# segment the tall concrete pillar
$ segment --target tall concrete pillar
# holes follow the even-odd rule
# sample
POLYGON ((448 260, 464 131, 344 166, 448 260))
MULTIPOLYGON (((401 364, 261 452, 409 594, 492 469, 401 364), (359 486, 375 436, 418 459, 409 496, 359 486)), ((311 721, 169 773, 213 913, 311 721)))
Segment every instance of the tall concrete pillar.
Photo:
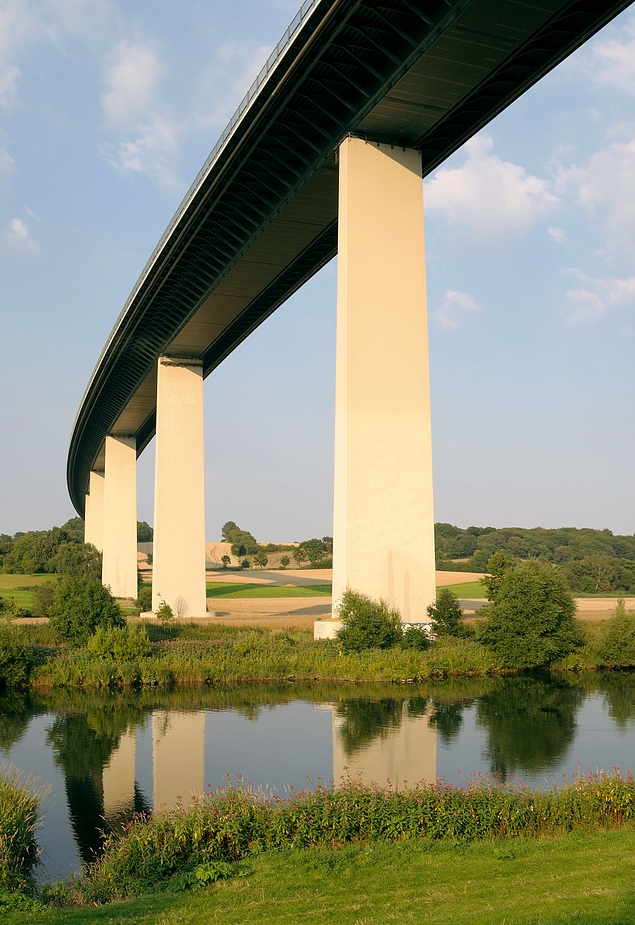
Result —
POLYGON ((104 507, 104 487, 105 481, 103 472, 91 471, 89 481, 89 491, 86 496, 85 513, 85 543, 89 543, 96 547, 99 551, 103 551, 104 507))
POLYGON ((337 310, 333 598, 336 602, 347 586, 376 598, 383 598, 400 611, 402 621, 426 622, 426 608, 436 597, 426 290, 421 159, 418 151, 349 138, 340 147, 339 174, 339 256, 337 310))
POLYGON ((203 369, 201 360, 161 357, 158 364, 153 557, 153 611, 157 610, 163 600, 170 605, 175 616, 197 618, 206 617, 204 462, 203 395, 203 369))
POLYGON ((105 442, 105 466, 102 582, 111 589, 114 597, 137 598, 137 520, 136 479, 136 446, 134 437, 108 436, 105 442))

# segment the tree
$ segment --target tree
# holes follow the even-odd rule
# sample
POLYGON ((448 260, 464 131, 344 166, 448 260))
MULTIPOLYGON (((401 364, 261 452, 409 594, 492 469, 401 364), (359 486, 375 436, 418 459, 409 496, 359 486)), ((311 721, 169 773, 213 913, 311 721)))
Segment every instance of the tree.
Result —
POLYGON ((84 576, 63 578, 55 588, 51 618, 51 623, 58 638, 77 646, 83 646, 99 627, 120 627, 126 625, 120 609, 108 589, 103 586, 99 580, 84 576))
POLYGON ((268 557, 265 551, 262 549, 255 554, 254 561, 257 566, 259 566, 262 570, 268 563, 268 557))
POLYGON ((153 542, 153 528, 149 526, 148 522, 137 522, 137 542, 153 542))
POLYGON ((239 557, 249 554, 256 554, 260 548, 256 540, 252 534, 247 531, 241 530, 232 520, 222 526, 222 536, 224 541, 232 543, 232 554, 239 557))
POLYGON ((615 609, 603 628, 603 637, 599 650, 600 657, 604 664, 613 667, 635 667, 635 613, 626 611, 624 599, 620 598, 615 609))
POLYGON ((302 563, 307 561, 308 557, 305 549, 300 545, 294 549, 292 554, 295 561, 298 566, 301 566, 302 563))
POLYGON ((227 569, 228 567, 231 563, 231 559, 229 555, 226 554, 222 556, 221 561, 224 569, 227 569))
POLYGON ((289 566, 290 562, 290 560, 289 556, 285 555, 283 555, 280 560, 280 564, 283 569, 285 569, 289 566))
POLYGON ((102 554, 91 544, 66 542, 60 545, 57 553, 53 561, 55 571, 61 575, 73 577, 83 576, 95 579, 100 579, 102 570, 102 554))
POLYGON ((52 609, 54 596, 54 585, 50 582, 46 582, 36 587, 33 593, 34 601, 34 615, 40 617, 49 617, 52 609))
POLYGON ((31 665, 31 648, 19 627, 5 622, 0 622, 0 684, 11 687, 23 685, 28 679, 31 665))
POLYGON ((434 633, 438 636, 460 636, 462 627, 461 623, 462 611, 456 596, 447 588, 442 588, 439 593, 437 599, 427 607, 427 612, 433 622, 434 633))
POLYGON ((391 648, 401 641, 402 633, 400 616, 398 611, 390 609, 384 600, 374 601, 366 595, 347 588, 343 594, 339 606, 339 617, 343 625, 336 636, 344 651, 360 651, 371 648, 386 649, 391 648))
POLYGON ((490 604, 484 609, 485 620, 478 630, 479 639, 498 656, 506 667, 521 668, 547 667, 555 660, 566 655, 582 644, 583 635, 580 625, 575 622, 575 603, 565 579, 555 567, 533 559, 517 565, 503 564, 500 577, 492 576, 495 580, 490 585, 490 604))

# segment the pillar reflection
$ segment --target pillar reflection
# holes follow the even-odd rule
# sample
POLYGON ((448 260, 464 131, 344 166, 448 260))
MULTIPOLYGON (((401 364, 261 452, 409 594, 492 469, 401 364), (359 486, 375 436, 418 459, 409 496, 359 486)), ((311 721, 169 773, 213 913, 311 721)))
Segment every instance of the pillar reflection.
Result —
POLYGON ((205 711, 181 713, 176 711, 155 710, 152 718, 154 801, 155 810, 174 808, 179 803, 188 804, 193 796, 202 794, 204 789, 204 757, 205 711))

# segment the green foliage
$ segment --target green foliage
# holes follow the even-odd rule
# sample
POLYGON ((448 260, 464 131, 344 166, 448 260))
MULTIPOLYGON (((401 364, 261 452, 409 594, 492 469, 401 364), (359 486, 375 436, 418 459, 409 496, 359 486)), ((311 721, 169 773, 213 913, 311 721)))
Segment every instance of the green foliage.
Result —
POLYGON ((141 613, 147 613, 151 611, 152 605, 152 589, 151 585, 142 585, 138 593, 138 597, 136 603, 139 608, 141 613))
POLYGON ((125 622, 121 614, 120 609, 107 588, 103 587, 99 580, 83 576, 81 577, 68 577, 61 579, 54 591, 54 598, 51 616, 51 622, 59 639, 76 646, 83 646, 99 627, 110 627, 123 626, 125 622))
POLYGON ((141 543, 144 542, 153 542, 153 530, 147 522, 137 522, 137 542, 141 543))
POLYGON ((37 846, 35 838, 35 832, 40 804, 45 791, 37 792, 33 779, 24 777, 15 768, 5 767, 0 773, 0 889, 9 892, 32 892, 34 887, 32 879, 32 871, 37 861, 37 846))
POLYGON ((263 568, 268 564, 268 557, 266 553, 263 549, 259 549, 254 558, 254 562, 258 567, 263 568))
POLYGON ((49 617, 52 611, 54 596, 54 585, 50 582, 44 582, 34 588, 33 594, 34 602, 34 615, 40 617, 49 617))
POLYGON ((241 567, 244 569, 248 569, 250 568, 250 564, 249 559, 245 558, 242 559, 241 563, 241 567))
POLYGON ((402 637, 401 621, 398 611, 390 609, 384 600, 374 601, 366 595, 348 588, 342 595, 338 613, 343 625, 336 636, 344 652, 357 652, 371 648, 388 649, 398 644, 402 637))
POLYGON ((231 557, 226 554, 222 556, 221 560, 224 570, 225 568, 226 570, 231 563, 231 557))
POLYGON ((442 588, 439 592, 436 600, 426 608, 428 615, 432 620, 434 633, 438 636, 461 636, 461 623, 462 611, 457 598, 448 588, 442 588))
POLYGON ((138 624, 131 624, 121 627, 98 627, 94 635, 89 638, 87 645, 90 652, 98 658, 118 661, 132 661, 149 656, 151 652, 151 645, 146 628, 138 624))
POLYGON ((14 596, 12 595, 8 595, 5 597, 0 595, 0 619, 11 620, 22 617, 28 616, 28 612, 19 606, 14 596))
POLYGON ((172 619, 174 615, 172 608, 166 601, 162 601, 156 612, 156 618, 162 622, 166 622, 172 619))
POLYGON ((431 640, 429 634, 423 629, 419 627, 409 626, 403 633, 401 641, 401 648, 407 650, 423 651, 429 648, 431 644, 431 640))
POLYGON ((575 620, 575 602, 564 578, 557 570, 547 564, 535 561, 513 565, 493 561, 495 569, 500 565, 499 574, 493 574, 489 586, 491 603, 482 611, 486 618, 478 630, 478 638, 500 658, 505 666, 522 669, 545 667, 566 655, 582 644, 583 632, 575 620))
POLYGON ((224 541, 232 544, 232 554, 238 557, 248 554, 252 555, 257 553, 260 547, 251 533, 240 529, 232 520, 223 525, 222 530, 222 537, 224 541))
POLYGON ((301 544, 295 548, 292 554, 294 560, 298 566, 301 566, 304 562, 308 561, 308 555, 306 550, 301 544))
POLYGON ((505 785, 487 777, 474 779, 460 789, 442 782, 397 790, 347 781, 335 790, 323 788, 292 795, 288 800, 268 799, 245 788, 231 786, 206 796, 191 806, 134 820, 124 836, 107 838, 102 856, 71 884, 75 902, 88 905, 123 899, 164 889, 184 871, 221 862, 229 865, 265 851, 395 842, 447 840, 451 846, 471 840, 519 836, 552 838, 559 834, 600 827, 617 828, 635 818, 635 780, 602 773, 574 779, 562 788, 545 791, 505 785))
POLYGON ((0 624, 0 685, 7 687, 16 687, 25 684, 28 680, 32 662, 31 648, 19 627, 3 621, 0 624))
POLYGON ((5 572, 20 574, 30 574, 56 571, 56 559, 61 547, 65 544, 83 544, 83 536, 84 530, 83 521, 79 518, 73 518, 60 528, 54 527, 48 531, 33 531, 26 533, 16 534, 8 550, 2 555, 2 567, 5 572))
POLYGON ((626 611, 624 599, 620 598, 614 611, 604 627, 603 637, 599 649, 599 655, 605 664, 614 667, 635 667, 635 613, 626 611))
POLYGON ((102 554, 91 544, 66 542, 60 545, 53 561, 54 571, 63 576, 76 577, 84 576, 93 579, 101 580, 102 566, 102 554))
POLYGON ((290 562, 290 560, 289 556, 285 555, 283 555, 280 560, 280 564, 283 569, 285 569, 289 566, 290 562))

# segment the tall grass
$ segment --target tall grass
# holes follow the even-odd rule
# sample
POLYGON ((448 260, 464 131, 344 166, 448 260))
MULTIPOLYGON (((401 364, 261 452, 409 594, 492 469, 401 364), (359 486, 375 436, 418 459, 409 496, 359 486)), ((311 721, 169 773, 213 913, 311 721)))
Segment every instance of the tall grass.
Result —
POLYGON ((0 890, 11 892, 18 891, 30 892, 33 888, 32 872, 37 860, 38 851, 35 836, 38 814, 43 792, 38 792, 33 779, 22 775, 18 770, 10 766, 5 766, 0 769, 0 890))
POLYGON ((311 847, 417 839, 475 839, 518 836, 533 837, 568 833, 575 829, 615 828, 635 819, 635 779, 603 774, 574 777, 566 786, 543 792, 510 786, 488 777, 478 777, 460 789, 441 781, 398 792, 390 788, 370 787, 348 779, 337 789, 322 788, 291 795, 288 799, 270 798, 241 786, 230 786, 209 794, 189 807, 133 820, 124 836, 111 836, 106 842, 103 855, 70 884, 65 896, 79 903, 101 903, 137 895, 169 885, 171 879, 208 862, 234 862, 266 850, 311 847))

